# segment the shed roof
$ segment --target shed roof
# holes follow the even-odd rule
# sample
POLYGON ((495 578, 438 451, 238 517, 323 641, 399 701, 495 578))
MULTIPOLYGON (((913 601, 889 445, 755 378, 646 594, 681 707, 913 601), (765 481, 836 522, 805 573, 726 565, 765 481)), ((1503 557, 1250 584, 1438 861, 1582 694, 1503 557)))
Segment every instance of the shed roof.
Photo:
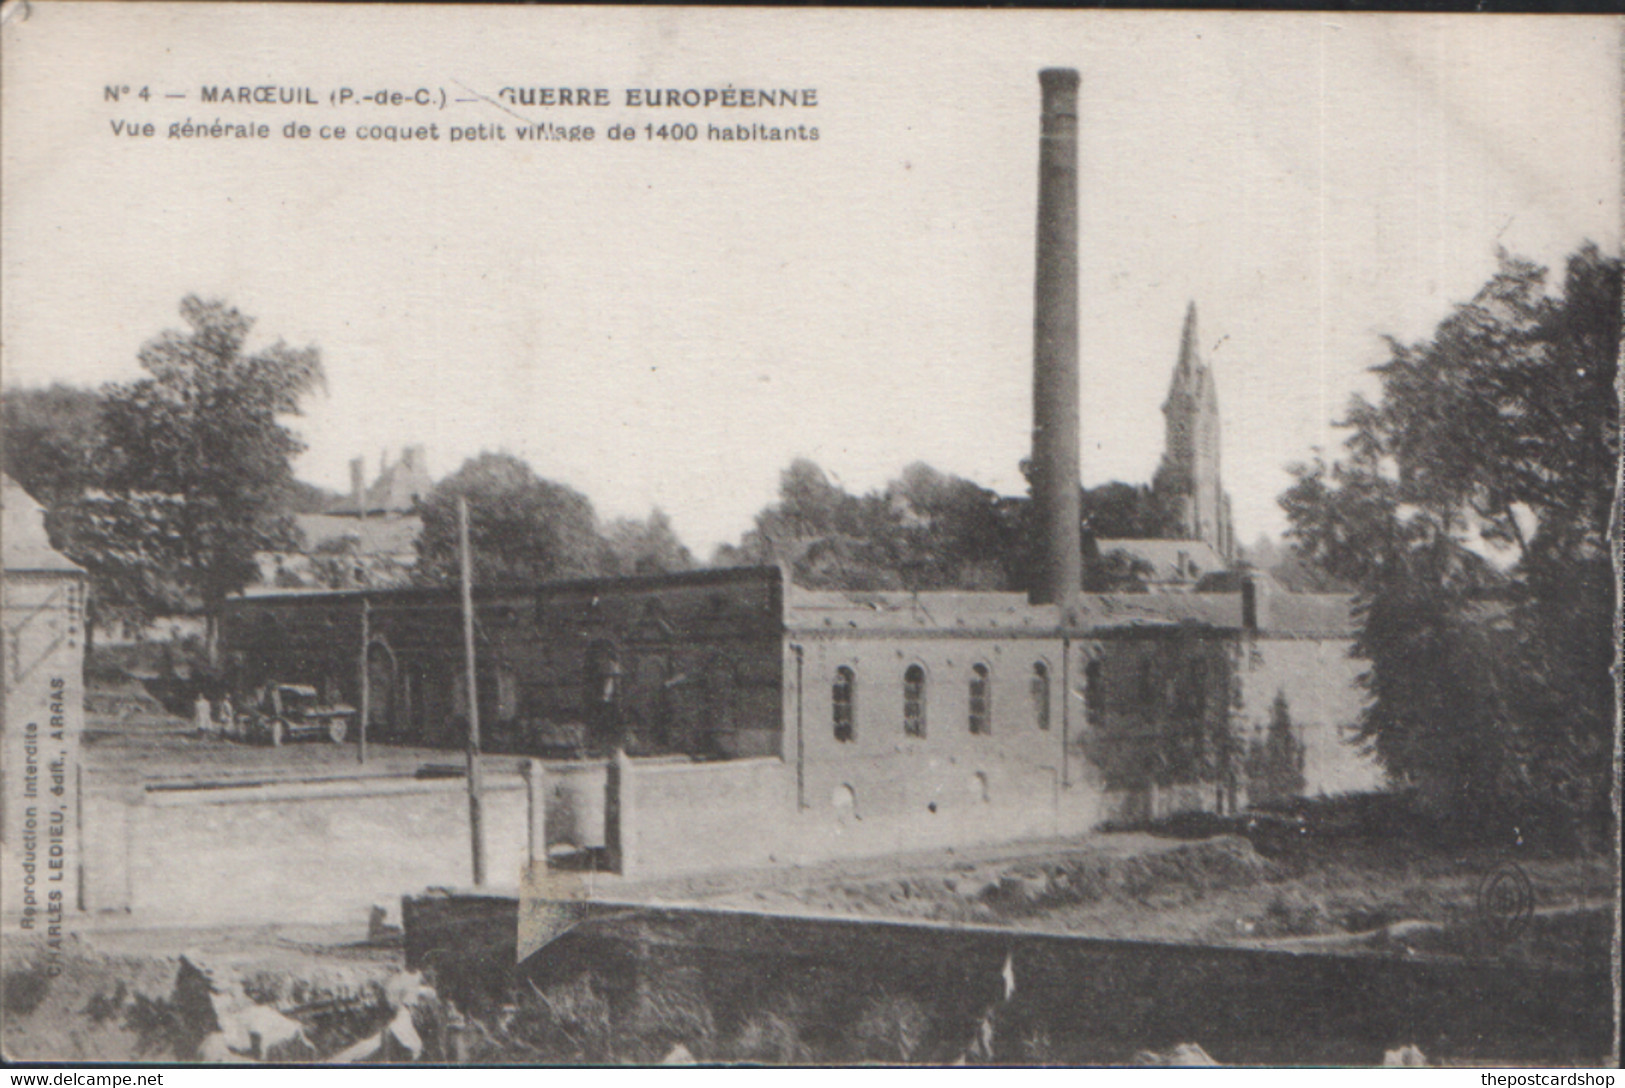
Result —
POLYGON ((4 569, 8 571, 30 572, 81 573, 81 568, 51 546, 44 524, 45 509, 8 475, 0 475, 0 528, 0 544, 3 548, 4 569))

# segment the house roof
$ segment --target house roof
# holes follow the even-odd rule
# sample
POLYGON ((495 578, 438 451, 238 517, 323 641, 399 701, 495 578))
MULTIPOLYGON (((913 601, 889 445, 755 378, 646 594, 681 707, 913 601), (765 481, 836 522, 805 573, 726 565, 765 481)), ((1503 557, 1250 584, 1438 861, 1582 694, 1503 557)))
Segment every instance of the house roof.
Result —
POLYGON ((295 521, 305 537, 307 553, 328 541, 352 537, 358 539, 360 555, 384 555, 415 556, 415 541, 422 527, 421 519, 412 515, 359 518, 332 514, 295 514, 295 521))
MULTIPOLYGON (((363 514, 404 514, 413 510, 418 499, 427 496, 434 486, 424 464, 421 447, 407 447, 400 459, 384 467, 375 481, 365 490, 363 514)), ((349 496, 329 509, 329 514, 355 517, 358 512, 353 496, 349 496)))
POLYGON ((1227 569, 1228 565, 1211 544, 1203 540, 1143 539, 1100 539, 1096 542, 1102 558, 1120 550, 1150 565, 1153 570, 1152 580, 1159 583, 1176 582, 1192 582, 1206 574, 1227 569))
POLYGON ((44 524, 45 509, 8 475, 0 475, 0 545, 3 549, 4 569, 8 571, 31 572, 81 573, 82 569, 51 546, 44 524))

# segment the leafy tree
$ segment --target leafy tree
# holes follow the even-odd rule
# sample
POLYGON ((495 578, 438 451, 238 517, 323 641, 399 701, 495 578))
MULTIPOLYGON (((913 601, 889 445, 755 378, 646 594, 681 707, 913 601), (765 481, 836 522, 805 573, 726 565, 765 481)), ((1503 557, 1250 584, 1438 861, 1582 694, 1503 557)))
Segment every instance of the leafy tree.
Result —
POLYGON ((628 576, 662 574, 693 570, 696 565, 693 555, 677 536, 667 515, 656 507, 646 520, 623 518, 611 522, 603 534, 608 553, 605 565, 606 572, 628 576))
POLYGON ((887 506, 898 513, 899 554, 905 586, 910 589, 1003 589, 1009 584, 1011 560, 1019 544, 1010 504, 992 491, 963 478, 940 472, 921 462, 906 467, 899 479, 890 483, 883 496, 887 506))
POLYGON ((1265 736, 1248 745, 1246 768, 1250 799, 1258 801, 1301 796, 1305 783, 1305 749, 1298 737, 1291 718, 1289 703, 1283 691, 1279 689, 1271 705, 1270 716, 1265 736))
POLYGON ((1617 356, 1620 328, 1620 264, 1588 244, 1569 258, 1561 295, 1545 291, 1545 269, 1503 254, 1498 273, 1421 344, 1390 343, 1378 404, 1356 397, 1349 410, 1344 461, 1293 466, 1296 483, 1281 497, 1298 553, 1358 588, 1359 652, 1372 666, 1362 679, 1370 696, 1359 735, 1390 771, 1469 812, 1558 804, 1571 811, 1599 811, 1608 803, 1613 731, 1613 585, 1610 548, 1618 447, 1617 356))
POLYGON ((468 501, 473 577, 478 584, 516 585, 605 574, 606 549, 589 499, 569 487, 537 477, 527 463, 507 453, 486 452, 465 462, 456 473, 441 481, 419 507, 423 525, 417 541, 416 578, 423 584, 455 585, 459 577, 457 500, 460 496, 468 501))
POLYGON ((713 558, 713 566, 779 564, 788 568, 797 584, 812 588, 876 589, 901 588, 894 556, 887 553, 893 515, 875 495, 863 500, 831 482, 822 469, 808 459, 798 458, 780 474, 780 501, 761 511, 737 548, 723 546, 713 558))
POLYGON ((1008 583, 1007 562, 1017 551, 1014 524, 1005 500, 986 488, 916 463, 881 491, 855 496, 833 483, 811 460, 798 459, 781 474, 780 500, 762 511, 737 548, 719 548, 714 564, 782 563, 788 567, 797 584, 812 588, 860 590, 1001 589, 1008 583))
POLYGON ((85 568, 91 580, 87 609, 87 647, 93 645, 95 631, 123 622, 141 625, 160 615, 192 611, 201 603, 182 581, 185 552, 178 527, 183 519, 178 498, 148 493, 113 495, 95 490, 58 502, 47 510, 46 527, 54 546, 85 568))
POLYGON ((101 396, 95 392, 58 383, 43 389, 11 389, 3 397, 3 470, 39 502, 49 508, 79 496, 96 482, 96 453, 100 440, 101 396))
POLYGON ((291 459, 305 446, 280 420, 299 413, 301 398, 324 383, 319 352, 314 346, 295 350, 282 341, 253 354, 244 349, 254 321, 222 302, 187 296, 179 306, 190 331, 167 330, 143 346, 137 358, 148 378, 105 386, 94 472, 97 490, 53 512, 52 522, 65 552, 91 570, 107 604, 145 611, 182 601, 202 605, 208 622, 207 653, 216 661, 219 611, 226 597, 257 579, 256 552, 295 548, 298 530, 280 506, 292 485, 291 459))
POLYGON ((1181 534, 1180 514, 1176 504, 1157 488, 1114 481, 1083 490, 1081 506, 1085 530, 1100 539, 1173 539, 1181 534))

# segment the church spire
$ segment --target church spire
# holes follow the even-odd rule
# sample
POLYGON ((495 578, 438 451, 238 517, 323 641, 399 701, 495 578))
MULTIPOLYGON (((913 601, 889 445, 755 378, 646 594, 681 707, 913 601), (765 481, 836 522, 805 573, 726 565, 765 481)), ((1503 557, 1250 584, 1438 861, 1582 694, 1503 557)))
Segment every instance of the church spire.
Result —
POLYGON ((1194 373, 1200 365, 1199 353, 1197 308, 1195 301, 1191 300, 1188 305, 1184 323, 1177 371, 1181 374, 1188 375, 1194 373))
POLYGON ((1220 479, 1219 421, 1216 392, 1210 371, 1201 356, 1196 303, 1192 299, 1186 311, 1178 357, 1163 408, 1166 431, 1164 457, 1154 486, 1178 506, 1182 538, 1206 541, 1228 560, 1233 546, 1228 500, 1220 479))
POLYGON ((1204 369, 1200 354, 1197 310, 1195 301, 1191 299, 1186 311, 1177 363, 1173 371, 1168 394, 1168 402, 1163 406, 1166 413, 1183 396, 1198 396, 1204 369))

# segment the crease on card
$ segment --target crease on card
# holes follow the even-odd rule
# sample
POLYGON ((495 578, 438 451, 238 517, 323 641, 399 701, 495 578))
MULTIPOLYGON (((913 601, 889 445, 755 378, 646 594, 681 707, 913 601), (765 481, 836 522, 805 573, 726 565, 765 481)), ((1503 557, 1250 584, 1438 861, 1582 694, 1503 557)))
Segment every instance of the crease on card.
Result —
POLYGON ((0 4, 0 27, 27 21, 31 14, 31 5, 29 0, 7 0, 0 4))

